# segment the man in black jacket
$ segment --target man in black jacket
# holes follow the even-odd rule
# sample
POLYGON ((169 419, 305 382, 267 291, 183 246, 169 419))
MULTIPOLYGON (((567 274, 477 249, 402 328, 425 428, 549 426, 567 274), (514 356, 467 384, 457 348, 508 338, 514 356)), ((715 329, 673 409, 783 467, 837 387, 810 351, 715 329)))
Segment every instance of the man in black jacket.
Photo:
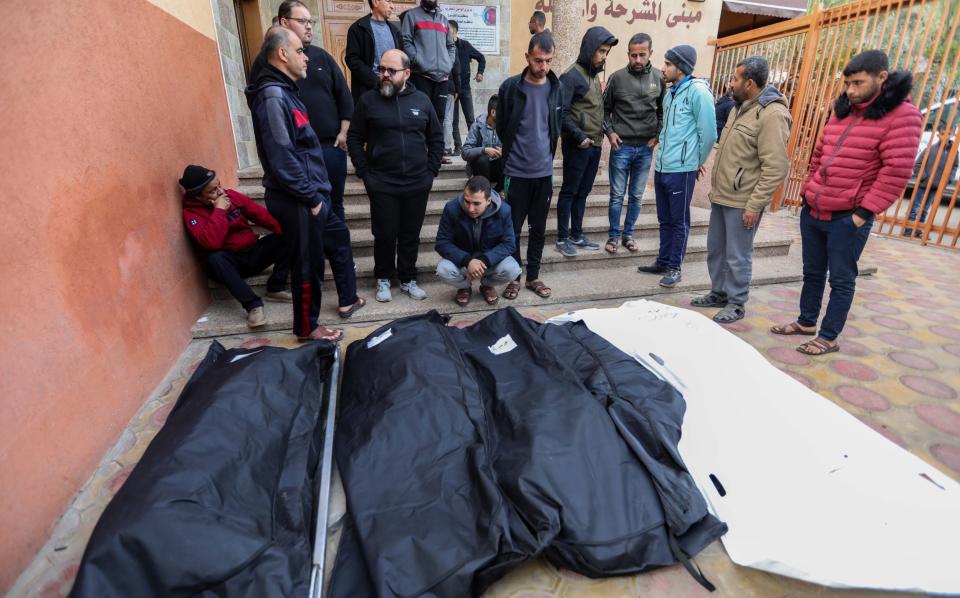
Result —
POLYGON ((331 211, 329 194, 331 187, 324 163, 321 145, 309 122, 306 108, 297 96, 296 80, 306 78, 308 61, 302 41, 290 30, 276 25, 267 31, 261 52, 268 63, 259 72, 257 79, 245 91, 252 117, 259 158, 264 170, 263 183, 267 208, 284 230, 291 258, 291 272, 293 295, 293 331, 300 340, 339 340, 343 333, 318 324, 321 301, 321 270, 325 254, 329 258, 340 297, 340 314, 347 317, 364 304, 356 294, 355 274, 349 232, 344 222, 331 211))
POLYGON ((392 300, 390 288, 394 273, 398 275, 401 291, 417 300, 426 298, 426 293, 418 287, 416 264, 420 240, 420 232, 431 187, 440 168, 443 145, 442 129, 430 99, 410 83, 410 60, 401 50, 389 50, 380 58, 380 89, 367 91, 358 101, 348 134, 348 150, 357 174, 363 181, 370 200, 378 301, 384 302, 392 300))
POLYGON ((308 76, 298 82, 300 100, 306 105, 311 126, 319 139, 322 146, 324 160, 332 188, 331 193, 332 210, 341 220, 345 220, 343 202, 346 174, 346 134, 353 111, 353 101, 345 78, 339 66, 331 55, 323 49, 312 45, 314 22, 308 9, 300 0, 286 0, 280 4, 278 12, 279 24, 295 33, 302 40, 308 60, 308 76))
POLYGON ((402 49, 402 44, 399 29, 389 21, 394 9, 393 0, 368 0, 372 13, 355 21, 348 30, 345 54, 345 61, 352 74, 351 84, 352 92, 355 103, 365 91, 378 89, 379 80, 378 70, 380 58, 385 51, 392 49, 402 49))
MULTIPOLYGON (((538 277, 545 238, 545 231, 552 191, 553 160, 564 114, 562 85, 551 69, 554 52, 554 43, 550 32, 541 32, 532 37, 525 55, 528 65, 521 74, 509 78, 501 84, 498 94, 499 103, 496 130, 502 144, 502 159, 504 163, 504 191, 511 208, 516 239, 515 259, 522 266, 519 241, 524 222, 528 217, 530 230, 528 242, 525 286, 542 298, 550 297, 552 290, 538 277)), ((509 300, 517 298, 520 286, 519 277, 506 286, 503 297, 509 300)))
POLYGON ((470 42, 458 36, 458 23, 454 20, 450 20, 450 30, 457 49, 457 60, 459 64, 459 88, 454 106, 453 121, 453 133, 455 154, 459 154, 462 147, 462 140, 459 128, 459 119, 461 107, 468 130, 475 120, 471 84, 470 60, 475 60, 478 65, 477 73, 473 80, 482 82, 486 64, 485 56, 474 48, 470 42))

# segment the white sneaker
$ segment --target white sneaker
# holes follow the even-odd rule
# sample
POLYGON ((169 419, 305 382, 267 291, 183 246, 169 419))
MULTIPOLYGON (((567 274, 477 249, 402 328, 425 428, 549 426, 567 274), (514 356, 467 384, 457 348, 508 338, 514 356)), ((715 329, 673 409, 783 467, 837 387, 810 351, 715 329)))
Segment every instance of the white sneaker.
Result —
POLYGON ((390 290, 391 282, 389 279, 377 279, 377 289, 375 299, 379 302, 390 302, 392 299, 392 295, 390 290))
POLYGON ((262 326, 266 324, 266 319, 263 306, 259 306, 249 310, 247 319, 248 327, 253 328, 262 326))
POLYGON ((400 284, 401 291, 416 300, 421 300, 426 299, 427 295, 423 290, 419 288, 416 281, 412 281, 400 284))

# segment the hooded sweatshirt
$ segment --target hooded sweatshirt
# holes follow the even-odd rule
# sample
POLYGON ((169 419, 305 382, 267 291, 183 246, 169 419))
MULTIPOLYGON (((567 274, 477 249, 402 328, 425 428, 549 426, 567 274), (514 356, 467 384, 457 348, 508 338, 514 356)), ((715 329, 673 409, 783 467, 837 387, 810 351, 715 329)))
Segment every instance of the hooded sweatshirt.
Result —
POLYGON ((788 173, 789 165, 787 150, 791 121, 787 98, 769 84, 754 98, 732 110, 722 131, 712 170, 712 187, 709 197, 712 203, 735 208, 745 208, 753 212, 758 212, 766 208, 772 200, 776 190, 788 173))
POLYGON ((618 40, 606 28, 597 26, 588 29, 583 36, 579 54, 575 63, 568 68, 560 78, 565 90, 566 119, 563 138, 578 145, 588 138, 592 139, 598 148, 605 132, 603 97, 597 75, 602 71, 603 67, 594 67, 592 63, 594 54, 603 43, 614 47, 618 40))
POLYGON ((370 90, 362 95, 356 107, 347 136, 348 151, 357 174, 370 190, 394 193, 413 192, 430 188, 440 168, 443 149, 443 134, 431 100, 408 80, 403 89, 390 98, 385 98, 376 90, 370 90))
POLYGON ((306 107, 297 96, 298 88, 292 80, 272 65, 268 64, 260 71, 256 80, 246 88, 245 93, 252 117, 258 154, 264 171, 263 185, 267 190, 276 192, 312 208, 329 198, 331 187, 324 161, 321 144, 310 124, 306 107))
POLYGON ((663 97, 663 127, 660 133, 655 164, 655 171, 663 173, 676 173, 696 171, 706 160, 716 140, 716 117, 712 93, 704 81, 688 76, 663 97))
POLYGON ((401 20, 401 37, 404 51, 410 58, 413 72, 434 81, 447 81, 451 75, 456 57, 456 45, 449 31, 449 21, 437 8, 429 12, 419 5, 403 13, 401 20))
POLYGON ((510 206, 502 201, 496 191, 491 190, 491 203, 480 217, 475 219, 471 218, 462 207, 463 194, 449 201, 445 206, 439 223, 435 247, 438 254, 460 267, 466 267, 472 259, 479 259, 488 267, 494 267, 502 261, 513 254, 516 246, 516 239, 513 227, 510 206))

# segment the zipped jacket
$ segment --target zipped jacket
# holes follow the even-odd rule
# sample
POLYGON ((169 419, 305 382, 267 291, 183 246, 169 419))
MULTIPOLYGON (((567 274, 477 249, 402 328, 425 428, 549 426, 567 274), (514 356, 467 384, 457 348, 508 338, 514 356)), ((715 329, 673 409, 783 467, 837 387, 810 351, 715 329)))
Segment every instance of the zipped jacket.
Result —
POLYGON ((420 190, 430 187, 440 168, 443 149, 442 129, 430 99, 408 81, 403 89, 391 98, 385 98, 376 90, 367 91, 358 101, 347 137, 348 152, 357 174, 370 189, 387 192, 398 192, 420 190))
POLYGON ((412 71, 434 81, 447 81, 451 75, 456 57, 456 47, 449 29, 448 19, 437 9, 428 12, 419 5, 404 12, 401 18, 401 37, 404 51, 410 59, 412 71))
MULTIPOLYGON (((502 159, 506 165, 512 144, 516 136, 523 113, 527 97, 521 84, 528 70, 528 66, 518 75, 506 79, 501 85, 498 92, 498 105, 496 131, 503 145, 502 159)), ((563 87, 558 78, 552 71, 548 71, 547 77, 550 90, 548 97, 549 109, 549 126, 550 153, 555 154, 564 116, 563 93, 563 87)))
POLYGON ((460 267, 466 267, 472 259, 480 259, 488 268, 493 267, 512 255, 516 246, 516 239, 513 227, 510 206, 501 200, 496 191, 491 190, 491 203, 479 218, 471 218, 462 208, 463 194, 445 204, 438 228, 435 249, 439 255, 460 267))
POLYGON ((695 171, 705 162, 716 140, 716 117, 712 93, 704 80, 688 78, 679 84, 675 92, 670 91, 665 94, 663 102, 663 112, 664 124, 660 133, 655 164, 655 171, 663 173, 674 173, 695 171))

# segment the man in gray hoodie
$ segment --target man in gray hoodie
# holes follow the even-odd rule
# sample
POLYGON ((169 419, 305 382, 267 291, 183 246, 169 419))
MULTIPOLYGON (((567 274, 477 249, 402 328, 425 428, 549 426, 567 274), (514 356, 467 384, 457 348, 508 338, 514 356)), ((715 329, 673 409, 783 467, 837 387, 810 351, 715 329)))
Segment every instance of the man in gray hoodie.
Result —
POLYGON ((466 162, 466 171, 469 176, 481 175, 487 178, 497 191, 502 190, 504 176, 502 154, 502 145, 496 130, 498 96, 495 94, 489 98, 486 117, 478 117, 470 128, 466 141, 462 147, 461 156, 466 162))
POLYGON ((456 45, 449 28, 449 21, 438 9, 436 0, 420 0, 420 5, 403 13, 401 17, 401 38, 404 51, 410 59, 412 71, 411 83, 429 97, 434 107, 442 128, 448 96, 453 92, 450 78, 456 56, 456 45))

